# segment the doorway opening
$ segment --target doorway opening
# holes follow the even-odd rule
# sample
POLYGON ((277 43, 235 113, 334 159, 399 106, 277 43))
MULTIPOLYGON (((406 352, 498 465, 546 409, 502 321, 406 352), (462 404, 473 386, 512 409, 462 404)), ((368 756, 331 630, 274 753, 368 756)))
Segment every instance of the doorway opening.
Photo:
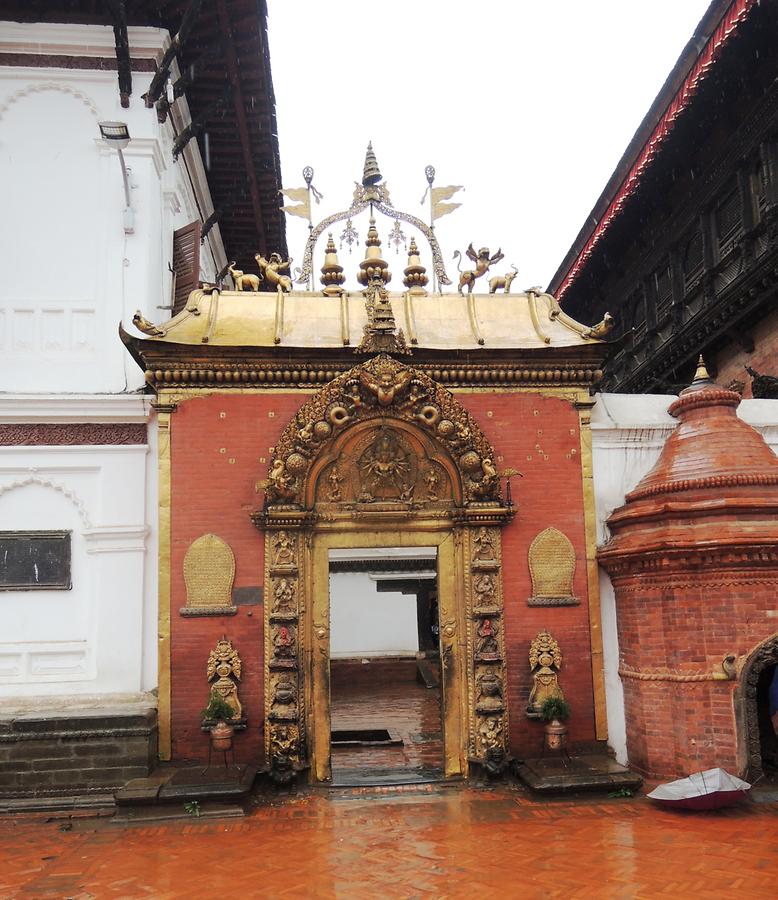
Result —
POLYGON ((332 783, 336 785, 415 783, 444 777, 442 696, 437 585, 437 551, 435 547, 339 549, 329 550, 330 630, 330 694, 332 783))
POLYGON ((761 757, 762 769, 765 779, 778 785, 778 683, 774 684, 777 675, 778 665, 774 664, 764 668, 759 675, 757 686, 756 699, 759 740, 759 749, 761 757))

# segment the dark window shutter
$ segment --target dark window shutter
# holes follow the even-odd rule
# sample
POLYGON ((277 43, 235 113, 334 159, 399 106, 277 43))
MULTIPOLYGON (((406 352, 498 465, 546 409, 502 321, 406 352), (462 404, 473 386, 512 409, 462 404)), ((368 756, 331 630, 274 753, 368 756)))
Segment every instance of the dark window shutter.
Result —
POLYGON ((175 282, 172 314, 175 315, 183 309, 190 293, 198 287, 199 281, 201 221, 195 221, 175 231, 173 237, 173 265, 175 282))

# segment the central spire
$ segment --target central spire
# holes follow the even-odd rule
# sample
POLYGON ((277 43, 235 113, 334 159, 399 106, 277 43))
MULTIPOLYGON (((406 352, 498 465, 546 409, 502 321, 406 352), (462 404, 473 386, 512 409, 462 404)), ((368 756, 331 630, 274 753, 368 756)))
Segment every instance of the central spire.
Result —
POLYGON ((363 171, 362 185, 366 188, 376 184, 382 180, 382 176, 380 172, 375 154, 372 147, 372 142, 368 142, 363 171))

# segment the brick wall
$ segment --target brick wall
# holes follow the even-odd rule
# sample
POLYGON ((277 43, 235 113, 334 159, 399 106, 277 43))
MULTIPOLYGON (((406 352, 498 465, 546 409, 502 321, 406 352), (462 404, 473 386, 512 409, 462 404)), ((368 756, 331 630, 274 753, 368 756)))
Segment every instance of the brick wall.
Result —
POLYGON ((181 617, 178 610, 187 602, 182 563, 190 543, 204 533, 214 532, 231 546, 236 561, 235 588, 252 588, 261 593, 264 580, 264 537, 251 523, 249 514, 262 505, 262 495, 255 492, 255 483, 266 475, 271 446, 307 396, 300 392, 247 395, 211 395, 183 401, 171 418, 171 478, 172 494, 171 539, 171 662, 172 750, 173 759, 207 759, 208 737, 201 732, 201 712, 209 696, 205 670, 209 652, 220 637, 226 634, 240 655, 244 669, 239 692, 248 721, 246 730, 235 736, 236 759, 240 762, 261 761, 263 741, 263 609, 260 603, 240 605, 236 615, 223 617, 181 617))
POLYGON ((570 402, 529 393, 501 393, 457 394, 458 399, 471 412, 498 453, 497 468, 514 467, 524 474, 512 482, 513 498, 518 507, 517 515, 502 533, 504 607, 511 751, 519 756, 539 753, 542 742, 542 723, 527 719, 525 711, 532 683, 528 660, 529 644, 538 632, 547 628, 558 642, 564 658, 559 681, 573 712, 569 723, 571 743, 595 740, 585 545, 585 529, 581 471, 579 415, 570 402), (550 525, 559 529, 571 540, 576 552, 574 595, 582 600, 579 607, 529 607, 526 600, 533 594, 527 555, 532 538, 550 525))
MULTIPOLYGON (((262 495, 255 492, 255 482, 266 476, 271 446, 308 395, 300 391, 204 396, 182 402, 172 417, 172 532, 171 627, 173 758, 206 758, 207 738, 200 730, 200 712, 208 697, 205 668, 209 650, 224 633, 239 651, 245 669, 239 693, 249 722, 246 732, 236 735, 236 754, 239 761, 259 760, 262 752, 263 676, 262 647, 263 611, 261 605, 240 605, 236 616, 192 618, 177 614, 186 598, 182 567, 184 555, 192 541, 204 533, 215 532, 231 546, 236 558, 235 588, 261 588, 263 583, 263 536, 253 527, 248 514, 262 504, 262 495)), ((542 726, 524 715, 531 685, 528 657, 529 644, 538 631, 548 629, 559 642, 564 658, 560 681, 574 712, 570 722, 571 741, 593 741, 594 727, 578 412, 569 402, 529 393, 487 392, 456 394, 459 401, 473 414, 498 453, 497 467, 515 466, 525 477, 513 480, 514 500, 518 505, 518 516, 503 531, 505 628, 512 751, 520 756, 539 751, 542 726), (533 538, 547 526, 555 526, 569 537, 576 551, 575 595, 581 599, 581 606, 549 608, 527 607, 532 591, 526 551, 533 538)))
POLYGON ((753 340, 754 348, 750 353, 731 341, 717 356, 716 361, 716 381, 723 386, 727 386, 734 380, 745 382, 744 398, 752 398, 751 379, 744 367, 748 365, 761 374, 778 376, 778 309, 764 317, 747 334, 753 340))
MULTIPOLYGON (((773 620, 778 583, 778 572, 738 570, 720 571, 712 573, 696 572, 679 583, 652 584, 631 579, 617 586, 619 644, 623 666, 642 672, 709 673, 722 671, 721 662, 728 653, 744 658, 774 630, 773 620)), ((679 776, 719 765, 737 773, 739 766, 734 698, 736 681, 649 681, 623 677, 630 764, 647 774, 658 776, 679 776)))

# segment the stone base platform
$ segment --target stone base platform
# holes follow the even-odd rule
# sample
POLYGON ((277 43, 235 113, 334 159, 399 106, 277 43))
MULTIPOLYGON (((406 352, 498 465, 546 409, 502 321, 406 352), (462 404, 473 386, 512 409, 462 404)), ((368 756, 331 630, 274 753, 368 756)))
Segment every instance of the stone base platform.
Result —
POLYGON ((170 767, 160 768, 147 777, 133 779, 115 792, 114 797, 118 809, 117 820, 130 819, 154 819, 176 817, 187 814, 184 806, 194 802, 199 815, 243 815, 242 802, 248 798, 257 774, 257 768, 248 765, 212 766, 193 765, 184 767, 170 767))
POLYGON ((516 771, 520 779, 535 792, 543 794, 565 794, 581 792, 611 792, 623 789, 633 791, 639 789, 643 779, 608 756, 597 754, 569 756, 558 754, 523 761, 517 765, 516 771))
POLYGON ((18 712, 0 716, 0 809, 22 808, 33 809, 102 805, 111 802, 112 791, 132 778, 148 775, 157 757, 157 709, 134 704, 18 712))

